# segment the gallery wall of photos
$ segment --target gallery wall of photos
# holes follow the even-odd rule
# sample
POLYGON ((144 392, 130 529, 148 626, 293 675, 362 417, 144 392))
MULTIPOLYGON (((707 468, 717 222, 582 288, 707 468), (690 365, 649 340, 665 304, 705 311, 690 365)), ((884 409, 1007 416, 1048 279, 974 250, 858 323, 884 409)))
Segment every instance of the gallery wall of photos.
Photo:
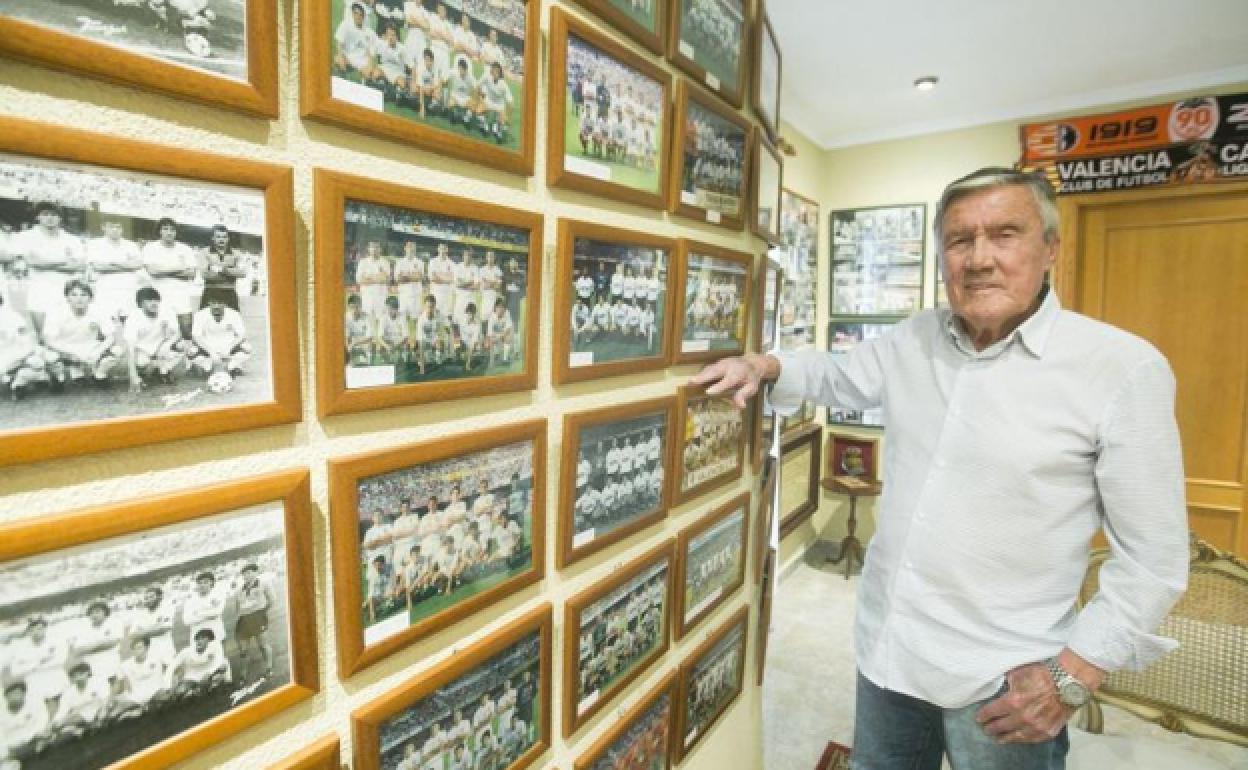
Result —
POLYGON ((653 753, 652 769, 761 766, 761 700, 754 672, 760 659, 758 573, 761 497, 747 446, 750 417, 685 384, 704 362, 753 347, 761 254, 780 237, 779 50, 761 2, 734 0, 520 0, 217 2, 193 12, 101 0, 47 4, 17 0, 0 12, 0 681, 6 696, 0 765, 9 770, 63 767, 296 768, 611 768, 634 746, 653 753))

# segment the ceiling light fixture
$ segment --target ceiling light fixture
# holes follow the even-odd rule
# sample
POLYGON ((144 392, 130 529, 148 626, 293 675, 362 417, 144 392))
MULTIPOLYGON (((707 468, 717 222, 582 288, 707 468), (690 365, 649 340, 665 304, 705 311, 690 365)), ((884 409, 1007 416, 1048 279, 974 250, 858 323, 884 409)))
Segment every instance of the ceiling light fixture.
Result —
POLYGON ((920 91, 930 91, 934 89, 940 79, 936 76, 924 76, 916 79, 913 83, 914 87, 920 91))

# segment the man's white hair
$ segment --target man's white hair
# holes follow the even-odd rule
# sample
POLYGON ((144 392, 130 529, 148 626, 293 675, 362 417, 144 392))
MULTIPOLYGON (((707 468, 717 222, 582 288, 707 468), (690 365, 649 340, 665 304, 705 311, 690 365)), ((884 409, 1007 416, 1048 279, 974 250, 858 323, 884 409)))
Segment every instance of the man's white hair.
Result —
POLYGON ((985 188, 1008 186, 1019 186, 1027 188, 1031 192, 1044 226, 1044 237, 1050 243, 1058 237, 1059 217, 1056 193, 1052 185, 1041 172, 1025 172, 1003 167, 984 167, 952 182, 944 190, 936 209, 934 220, 934 232, 938 254, 943 250, 943 219, 950 206, 959 200, 985 188))

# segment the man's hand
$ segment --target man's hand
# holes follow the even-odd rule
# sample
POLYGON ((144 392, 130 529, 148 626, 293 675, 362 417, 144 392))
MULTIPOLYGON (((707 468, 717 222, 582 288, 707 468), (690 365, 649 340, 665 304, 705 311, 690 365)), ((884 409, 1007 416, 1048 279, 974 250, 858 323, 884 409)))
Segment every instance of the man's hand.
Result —
POLYGON ((1021 666, 1006 673, 1008 688, 1006 693, 986 705, 977 712, 976 719, 988 735, 996 738, 999 743, 1039 743, 1056 737, 1075 710, 1061 703, 1051 676, 1042 661, 1021 666))
POLYGON ((711 395, 731 394, 733 403, 739 408, 745 408, 748 400, 758 392, 761 384, 765 380, 773 380, 779 376, 781 369, 779 361, 773 356, 762 354, 749 353, 743 356, 722 359, 706 367, 692 378, 691 383, 708 386, 706 392, 711 395))

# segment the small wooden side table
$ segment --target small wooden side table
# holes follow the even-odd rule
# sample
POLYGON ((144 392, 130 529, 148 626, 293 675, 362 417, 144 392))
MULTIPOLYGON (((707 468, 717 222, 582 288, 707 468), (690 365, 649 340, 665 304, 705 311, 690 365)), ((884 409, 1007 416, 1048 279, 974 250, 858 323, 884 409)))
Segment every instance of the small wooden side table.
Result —
POLYGON ((855 562, 860 567, 864 565, 865 549, 855 534, 857 525, 856 514, 856 504, 859 497, 876 497, 882 492, 882 482, 862 479, 854 476, 833 476, 822 479, 821 483, 824 489, 849 496, 850 510, 847 525, 848 534, 841 541, 839 553, 835 558, 828 558, 829 563, 838 564, 845 561, 845 578, 848 579, 853 571, 855 562))

